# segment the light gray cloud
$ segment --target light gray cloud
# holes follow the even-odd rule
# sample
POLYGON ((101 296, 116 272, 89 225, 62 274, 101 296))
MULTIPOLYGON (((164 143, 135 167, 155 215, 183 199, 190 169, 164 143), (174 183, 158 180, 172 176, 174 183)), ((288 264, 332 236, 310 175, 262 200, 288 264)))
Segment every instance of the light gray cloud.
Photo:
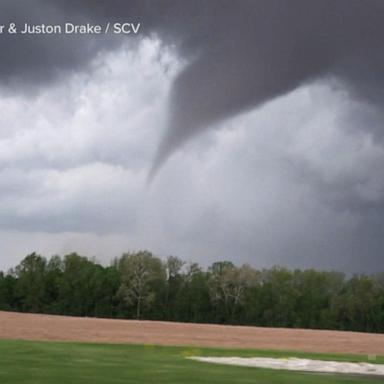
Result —
MULTIPOLYGON (((259 267, 281 264, 290 266, 335 268, 350 271, 375 269, 381 257, 378 251, 382 246, 375 216, 350 204, 341 207, 340 198, 353 199, 363 205, 383 196, 378 172, 383 161, 384 149, 370 140, 370 134, 345 125, 349 109, 359 108, 359 102, 346 103, 343 93, 318 84, 303 88, 266 105, 262 109, 231 120, 219 129, 201 136, 176 155, 150 187, 146 187, 146 171, 159 136, 158 126, 150 121, 155 109, 144 104, 138 114, 146 116, 147 132, 136 126, 135 134, 125 133, 126 146, 133 148, 152 139, 152 149, 144 151, 141 161, 133 152, 131 161, 120 162, 120 156, 116 151, 116 160, 100 162, 95 150, 100 146, 98 129, 89 131, 90 156, 87 162, 79 162, 67 167, 45 168, 44 162, 35 161, 34 170, 21 164, 19 169, 7 169, 7 174, 2 176, 2 217, 3 229, 22 231, 17 235, 4 232, 1 236, 6 239, 25 238, 37 251, 54 253, 74 250, 96 256, 104 262, 128 249, 149 248, 163 256, 171 253, 206 264, 219 259, 229 259, 238 262, 249 262, 259 267)), ((166 92, 173 78, 164 75, 163 80, 151 82, 151 75, 147 80, 148 91, 139 80, 142 92, 166 92)), ((117 64, 107 78, 98 78, 98 87, 105 90, 116 80, 127 76, 126 70, 119 72, 117 64)), ((104 111, 104 125, 125 111, 125 102, 118 106, 111 103, 104 111)), ((97 104, 97 92, 89 93, 84 89, 89 105, 97 104)), ((167 110, 165 105, 159 105, 157 118, 167 110)), ((161 68, 157 61, 151 64, 154 73, 161 68)), ((65 122, 56 129, 67 131, 69 122, 65 122)), ((127 61, 123 54, 116 60, 127 61)), ((104 140, 113 140, 113 132, 104 140)))
POLYGON ((34 97, 19 95, 5 96, 0 99, 0 105, 4 112, 0 120, 0 183, 1 208, 0 227, 4 229, 53 232, 74 230, 100 232, 122 231, 135 225, 137 212, 140 208, 138 201, 144 187, 144 179, 161 130, 172 68, 177 69, 177 60, 167 51, 159 52, 159 42, 154 40, 144 40, 137 52, 123 49, 116 53, 110 53, 92 63, 93 70, 87 74, 80 73, 67 78, 66 82, 51 86, 34 97), (124 82, 131 78, 129 88, 124 82))
MULTIPOLYGON (((206 256, 209 260, 227 258, 245 261, 264 266, 276 264, 326 267, 347 270, 373 270, 381 261, 382 231, 379 224, 381 215, 379 208, 383 200, 383 179, 379 170, 383 161, 383 146, 372 141, 372 134, 350 127, 349 111, 361 107, 359 102, 347 102, 344 94, 320 85, 313 85, 301 89, 266 106, 261 110, 234 120, 227 128, 216 133, 217 143, 208 154, 201 158, 200 151, 195 153, 200 161, 200 167, 194 170, 192 178, 199 187, 186 186, 184 196, 194 195, 193 204, 200 200, 205 209, 198 206, 187 210, 194 213, 189 230, 199 241, 199 245, 193 244, 191 252, 203 253, 213 249, 216 255, 206 256), (209 166, 202 166, 201 162, 206 162, 209 166), (374 203, 373 209, 365 209, 374 203)), ((167 208, 163 214, 167 216, 171 209, 167 208)), ((177 178, 178 182, 183 186, 183 179, 177 178)), ((182 226, 181 233, 187 233, 186 229, 182 226)), ((186 163, 176 160, 171 163, 186 163)), ((170 175, 167 184, 173 179, 170 175)), ((161 179, 165 178, 163 169, 161 179)))
POLYGON ((382 34, 383 4, 379 1, 303 1, 183 2, 163 1, 157 2, 95 1, 53 1, 36 0, 2 2, 2 18, 20 20, 28 13, 30 21, 63 20, 95 21, 137 19, 144 23, 140 39, 44 37, 25 38, 3 35, 0 39, 0 49, 11 52, 0 65, 0 237, 5 254, 0 261, 5 267, 31 250, 46 253, 60 253, 77 249, 105 260, 128 249, 148 248, 162 255, 171 253, 206 264, 219 259, 249 262, 259 267, 281 264, 296 267, 313 266, 351 271, 376 270, 381 263, 384 246, 382 225, 384 196, 382 122, 382 34), (156 170, 162 164, 161 174, 148 186, 145 180, 157 150, 156 170), (172 161, 163 163, 173 153, 172 161))

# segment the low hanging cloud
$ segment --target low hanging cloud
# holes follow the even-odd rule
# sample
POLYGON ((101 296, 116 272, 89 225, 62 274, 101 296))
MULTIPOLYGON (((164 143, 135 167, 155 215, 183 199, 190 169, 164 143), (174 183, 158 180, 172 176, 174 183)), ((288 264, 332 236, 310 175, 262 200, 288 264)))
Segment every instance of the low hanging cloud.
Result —
MULTIPOLYGON (((382 39, 383 32, 384 4, 379 0, 327 0, 319 2, 273 0, 243 1, 239 3, 226 0, 189 2, 164 0, 154 3, 150 1, 128 1, 114 0, 106 4, 100 1, 53 1, 39 0, 14 2, 7 0, 2 5, 5 18, 20 21, 28 14, 31 21, 40 22, 48 20, 52 23, 62 22, 69 18, 78 22, 141 20, 144 25, 142 37, 155 34, 166 44, 176 45, 179 56, 185 59, 187 64, 173 82, 171 95, 168 128, 158 150, 152 173, 156 171, 166 159, 189 138, 219 122, 260 105, 315 79, 336 77, 345 82, 345 86, 359 98, 363 98, 381 106, 383 98, 383 85, 384 53, 382 39)), ((43 36, 32 39, 28 36, 10 36, 3 40, 0 49, 9 51, 0 67, 0 77, 6 82, 19 78, 37 82, 44 82, 64 71, 79 69, 103 50, 113 50, 121 44, 121 38, 114 37, 64 36, 43 36)))
POLYGON ((279 264, 294 266, 336 268, 350 271, 377 270, 384 247, 383 234, 384 180, 381 172, 384 162, 382 122, 384 51, 382 46, 384 7, 381 1, 334 0, 317 2, 268 0, 235 2, 229 1, 109 1, 5 1, 1 5, 3 21, 28 22, 61 23, 68 20, 75 22, 138 21, 143 25, 137 37, 108 36, 0 36, 0 49, 9 52, 0 63, 0 236, 7 259, 3 264, 9 266, 32 247, 43 252, 64 252, 76 249, 108 258, 131 248, 149 248, 163 255, 172 253, 205 263, 220 259, 248 262, 261 267, 279 264), (145 184, 149 172, 155 177, 149 187, 145 184), (24 247, 12 245, 23 239, 24 247))
POLYGON ((115 1, 112 6, 105 7, 99 1, 97 7, 91 7, 89 2, 71 2, 73 10, 77 9, 83 15, 100 20, 110 17, 114 20, 132 17, 146 21, 145 33, 157 35, 165 44, 175 44, 179 55, 186 61, 185 67, 174 80, 170 97, 169 118, 167 130, 159 146, 152 170, 153 175, 176 149, 192 137, 224 120, 257 107, 304 84, 320 79, 326 81, 337 77, 354 97, 365 100, 380 108, 383 100, 383 87, 384 51, 381 37, 383 33, 384 4, 379 0, 327 0, 319 2, 272 0, 244 1, 237 3, 230 1, 209 1, 179 2, 164 0, 154 5, 152 1, 131 2, 115 1))
POLYGON ((28 95, 4 95, 0 99, 0 106, 3 112, 0 118, 0 183, 1 209, 0 228, 14 230, 34 230, 51 232, 77 230, 81 231, 108 232, 135 225, 140 193, 143 189, 149 160, 155 150, 162 125, 163 111, 172 73, 177 67, 177 61, 168 51, 159 52, 159 42, 154 40, 144 40, 136 53, 126 49, 98 58, 91 63, 92 70, 88 73, 75 74, 67 78, 67 82, 48 87, 32 97, 28 95), (129 88, 121 79, 131 79, 129 88), (95 225, 88 225, 93 221, 95 225))

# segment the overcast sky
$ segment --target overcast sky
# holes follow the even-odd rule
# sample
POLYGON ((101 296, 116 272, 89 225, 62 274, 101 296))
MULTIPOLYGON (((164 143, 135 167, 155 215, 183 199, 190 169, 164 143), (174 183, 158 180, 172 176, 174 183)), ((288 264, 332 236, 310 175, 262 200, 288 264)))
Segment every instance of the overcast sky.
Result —
POLYGON ((107 2, 70 1, 6 0, 0 4, 0 24, 72 23, 141 22, 139 35, 117 36, 20 35, 0 34, 0 269, 7 270, 33 250, 46 256, 76 251, 105 263, 127 251, 147 249, 163 257, 171 254, 206 265, 218 260, 229 260, 261 268, 279 265, 297 268, 313 267, 351 272, 370 272, 382 270, 384 249, 384 144, 383 139, 384 3, 376 0, 290 1, 277 0, 188 2, 184 1, 113 1, 107 2))

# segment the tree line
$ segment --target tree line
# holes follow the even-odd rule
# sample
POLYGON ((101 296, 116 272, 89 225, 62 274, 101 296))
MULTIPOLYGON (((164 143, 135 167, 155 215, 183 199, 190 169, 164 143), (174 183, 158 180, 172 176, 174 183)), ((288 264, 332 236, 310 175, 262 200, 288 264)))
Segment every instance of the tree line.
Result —
POLYGON ((384 332, 384 274, 347 276, 343 273, 313 270, 291 270, 280 267, 258 270, 248 265, 237 266, 228 261, 216 262, 204 269, 196 263, 186 263, 173 255, 163 260, 146 251, 123 254, 108 266, 103 266, 95 260, 73 253, 63 256, 53 256, 48 259, 35 253, 28 255, 17 266, 6 273, 0 271, 0 310, 94 317, 127 318, 191 322, 322 329, 330 329, 375 332, 384 332))

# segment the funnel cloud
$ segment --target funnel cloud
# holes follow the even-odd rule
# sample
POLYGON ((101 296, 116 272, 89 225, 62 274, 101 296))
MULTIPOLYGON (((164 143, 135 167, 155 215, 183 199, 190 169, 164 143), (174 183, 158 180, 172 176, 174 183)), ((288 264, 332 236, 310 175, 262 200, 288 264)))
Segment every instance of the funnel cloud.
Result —
MULTIPOLYGON (((318 79, 327 80, 337 78, 357 97, 382 105, 383 93, 382 73, 384 69, 383 36, 384 4, 379 1, 323 1, 311 2, 300 0, 289 1, 278 0, 267 1, 215 2, 200 4, 201 20, 189 33, 197 36, 191 47, 197 57, 183 69, 173 84, 168 129, 159 148, 154 167, 158 169, 165 160, 187 140, 216 123, 257 107, 304 84, 318 79), (208 29, 204 33, 200 30, 201 22, 208 29)), ((189 34, 185 33, 186 42, 189 34)))

